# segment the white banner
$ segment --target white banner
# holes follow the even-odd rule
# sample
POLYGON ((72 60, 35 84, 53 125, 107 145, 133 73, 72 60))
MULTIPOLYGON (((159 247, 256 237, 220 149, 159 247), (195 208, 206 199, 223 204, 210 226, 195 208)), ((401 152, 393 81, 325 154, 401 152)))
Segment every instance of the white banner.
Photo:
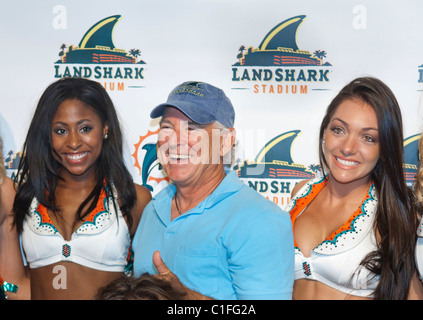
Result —
POLYGON ((107 89, 115 104, 125 133, 127 162, 136 182, 149 186, 154 194, 167 184, 155 162, 154 146, 158 126, 149 116, 150 110, 167 99, 168 92, 183 81, 204 81, 223 89, 235 107, 239 146, 236 159, 240 177, 250 186, 271 200, 284 207, 296 182, 314 176, 318 168, 318 129, 327 105, 346 83, 359 76, 375 76, 385 82, 395 93, 403 112, 407 178, 411 184, 416 169, 418 137, 422 128, 420 104, 423 81, 423 43, 421 39, 423 2, 416 0, 395 1, 387 0, 360 1, 352 0, 337 1, 237 0, 227 1, 205 0, 158 0, 84 1, 80 0, 52 1, 17 1, 2 2, 0 72, 1 99, 0 133, 4 141, 3 151, 9 176, 13 176, 30 120, 41 93, 52 82, 62 77, 85 77, 99 82, 107 89))

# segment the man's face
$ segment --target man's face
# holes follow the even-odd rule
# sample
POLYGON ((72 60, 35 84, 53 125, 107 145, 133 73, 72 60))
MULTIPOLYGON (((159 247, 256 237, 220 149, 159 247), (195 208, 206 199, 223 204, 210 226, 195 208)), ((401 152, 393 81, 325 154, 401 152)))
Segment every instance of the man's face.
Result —
POLYGON ((207 178, 208 175, 224 164, 221 161, 221 130, 216 128, 213 124, 200 125, 195 123, 183 113, 177 109, 172 107, 167 107, 162 117, 158 136, 157 151, 159 161, 168 175, 169 179, 175 183, 192 182, 207 178))

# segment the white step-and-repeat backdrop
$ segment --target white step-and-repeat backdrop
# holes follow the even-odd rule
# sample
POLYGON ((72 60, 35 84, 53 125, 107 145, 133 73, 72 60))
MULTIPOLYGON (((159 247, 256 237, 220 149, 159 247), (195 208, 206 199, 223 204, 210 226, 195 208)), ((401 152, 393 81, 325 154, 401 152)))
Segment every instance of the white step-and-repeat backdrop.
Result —
POLYGON ((172 88, 185 81, 205 81, 223 89, 234 104, 239 145, 235 159, 235 168, 244 182, 284 209, 295 182, 315 176, 318 169, 318 129, 327 105, 346 83, 359 76, 375 76, 388 84, 397 96, 403 112, 405 145, 404 161, 408 182, 412 183, 417 163, 417 141, 422 129, 421 97, 423 86, 423 2, 418 0, 393 1, 389 0, 298 1, 278 0, 122 0, 118 1, 46 0, 38 1, 19 0, 1 2, 0 37, 1 41, 0 60, 0 133, 4 141, 3 152, 8 175, 14 177, 28 126, 40 95, 50 83, 62 77, 86 77, 99 82, 105 87, 115 104, 125 133, 126 162, 136 182, 148 186, 154 195, 168 183, 156 165, 154 144, 157 137, 157 123, 149 118, 150 109, 165 101, 172 88))

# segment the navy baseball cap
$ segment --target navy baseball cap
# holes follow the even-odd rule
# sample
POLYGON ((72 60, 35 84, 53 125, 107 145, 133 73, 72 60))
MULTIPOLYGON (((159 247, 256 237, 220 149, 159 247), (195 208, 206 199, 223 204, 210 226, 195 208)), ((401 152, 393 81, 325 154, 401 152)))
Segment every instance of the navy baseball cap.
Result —
POLYGON ((166 107, 172 107, 176 108, 182 112, 193 121, 198 124, 207 124, 215 121, 219 122, 228 128, 232 128, 234 126, 235 112, 231 102, 222 90, 207 83, 194 81, 189 81, 181 84, 171 91, 166 102, 155 107, 150 114, 151 118, 156 118, 162 116, 166 107))

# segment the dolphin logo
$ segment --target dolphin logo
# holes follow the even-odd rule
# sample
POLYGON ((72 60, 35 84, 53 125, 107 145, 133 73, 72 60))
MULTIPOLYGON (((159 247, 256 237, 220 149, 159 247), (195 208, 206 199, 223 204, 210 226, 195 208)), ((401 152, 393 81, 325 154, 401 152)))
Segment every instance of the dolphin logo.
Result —
POLYGON ((148 179, 149 176, 152 170, 159 163, 153 164, 156 162, 157 158, 156 144, 152 143, 148 143, 143 146, 142 149, 146 150, 146 154, 143 160, 141 173, 142 179, 142 185, 146 187, 151 191, 153 191, 153 187, 147 183, 148 179))

